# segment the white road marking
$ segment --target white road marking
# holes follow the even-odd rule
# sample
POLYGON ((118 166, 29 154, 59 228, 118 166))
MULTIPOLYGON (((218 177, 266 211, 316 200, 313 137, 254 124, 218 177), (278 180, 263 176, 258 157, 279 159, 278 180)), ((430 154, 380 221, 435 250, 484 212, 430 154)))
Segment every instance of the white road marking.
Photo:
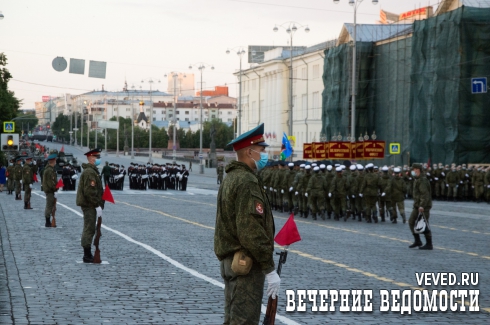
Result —
MULTIPOLYGON (((221 288, 224 289, 224 284, 216 280, 198 272, 197 271, 186 266, 171 258, 159 251, 148 245, 141 242, 137 241, 126 235, 116 230, 104 225, 102 225, 103 228, 125 239, 130 242, 140 246, 144 248, 163 259, 169 263, 182 270, 196 277, 221 288)), ((287 325, 300 325, 300 324, 286 317, 277 314, 276 319, 287 325)), ((83 217, 83 214, 57 201, 57 205, 61 206, 81 217, 83 217)), ((260 310, 265 314, 266 310, 266 306, 262 305, 260 310)), ((39 196, 44 198, 46 197, 37 193, 32 193, 39 196)))

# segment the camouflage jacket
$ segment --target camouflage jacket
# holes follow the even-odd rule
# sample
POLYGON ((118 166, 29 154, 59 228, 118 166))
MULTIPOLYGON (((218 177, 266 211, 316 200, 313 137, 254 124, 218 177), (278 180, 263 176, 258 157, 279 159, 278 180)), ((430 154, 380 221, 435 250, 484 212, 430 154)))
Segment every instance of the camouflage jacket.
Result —
POLYGON ((25 164, 23 168, 22 175, 23 184, 26 185, 32 184, 33 182, 33 172, 31 166, 27 164, 25 164))
POLYGON ((98 170, 93 164, 84 163, 82 165, 83 171, 80 177, 79 182, 77 193, 76 202, 77 206, 95 208, 100 206, 100 207, 104 208, 104 200, 102 200, 103 189, 100 175, 98 170))
POLYGON ((8 177, 12 179, 13 181, 14 179, 14 166, 8 166, 6 172, 6 177, 8 177))
POLYGON ((449 184, 454 185, 458 185, 460 181, 460 176, 458 172, 456 171, 451 171, 447 174, 446 175, 446 182, 449 184))
POLYGON ((53 193, 57 191, 56 187, 57 181, 57 176, 56 172, 53 167, 48 164, 44 169, 43 172, 43 177, 42 181, 43 191, 46 193, 53 193))
POLYGON ((371 172, 367 172, 369 173, 366 173, 360 187, 360 193, 367 196, 378 196, 378 178, 379 178, 378 174, 371 172))
POLYGON ((413 190, 414 209, 418 209, 419 207, 428 208, 432 208, 431 188, 429 180, 425 176, 421 174, 420 177, 416 177, 415 180, 413 190))
POLYGON ((392 178, 391 191, 391 200, 394 202, 400 202, 404 201, 406 192, 407 192, 407 188, 405 182, 402 177, 396 176, 392 178))
POLYGON ((241 162, 233 161, 226 168, 227 175, 219 189, 217 200, 217 209, 214 239, 214 250, 218 259, 222 260, 233 255, 237 250, 242 250, 258 264, 264 273, 269 273, 275 269, 273 257, 274 249, 274 222, 271 207, 261 181, 250 167, 241 162))
POLYGON ((330 185, 329 193, 332 193, 332 196, 342 197, 347 195, 349 190, 348 185, 348 178, 344 176, 340 177, 339 176, 335 176, 332 181, 330 185))
POLYGON ((473 173, 472 182, 473 185, 482 185, 484 184, 484 180, 485 174, 482 172, 478 171, 473 173))
POLYGON ((314 172, 311 177, 307 185, 306 192, 310 193, 315 192, 319 192, 327 190, 326 186, 326 182, 325 179, 322 174, 314 172))
POLYGON ((386 201, 390 201, 391 199, 391 193, 392 189, 391 188, 392 184, 392 180, 391 176, 386 173, 380 177, 379 176, 378 182, 378 186, 381 194, 384 193, 386 195, 381 198, 386 201))
POLYGON ((288 170, 284 177, 282 187, 283 188, 288 191, 290 187, 293 187, 293 183, 295 179, 297 173, 293 170, 288 170))
POLYGON ((14 167, 13 179, 17 181, 23 180, 22 179, 22 169, 23 167, 19 164, 15 164, 14 167))

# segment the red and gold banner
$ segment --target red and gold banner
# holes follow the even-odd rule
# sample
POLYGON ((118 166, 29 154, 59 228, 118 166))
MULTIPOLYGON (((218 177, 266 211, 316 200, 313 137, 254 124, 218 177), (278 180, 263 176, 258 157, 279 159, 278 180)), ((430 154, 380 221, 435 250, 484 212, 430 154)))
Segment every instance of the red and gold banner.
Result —
POLYGON ((329 159, 335 160, 346 159, 351 159, 351 143, 349 142, 343 142, 331 141, 330 143, 329 141, 328 155, 329 159))
POLYGON ((379 141, 371 140, 369 141, 364 141, 364 159, 383 159, 385 156, 385 148, 386 144, 385 141, 379 141))
POLYGON ((310 143, 304 143, 303 146, 303 159, 313 159, 313 153, 312 144, 310 143))
POLYGON ((359 142, 356 142, 355 156, 352 156, 359 160, 364 159, 364 144, 363 140, 362 142, 357 141, 359 142))
POLYGON ((315 159, 324 160, 324 159, 328 159, 328 156, 326 148, 328 147, 328 143, 318 142, 314 142, 313 144, 312 142, 313 150, 313 154, 315 159))

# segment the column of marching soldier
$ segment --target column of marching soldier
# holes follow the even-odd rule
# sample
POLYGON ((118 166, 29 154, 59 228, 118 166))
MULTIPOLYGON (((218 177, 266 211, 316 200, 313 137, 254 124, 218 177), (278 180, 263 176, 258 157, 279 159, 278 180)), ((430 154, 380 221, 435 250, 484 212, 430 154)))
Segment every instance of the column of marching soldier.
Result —
POLYGON ((130 189, 141 190, 151 189, 162 190, 166 190, 168 189, 186 191, 189 174, 189 172, 184 165, 170 164, 172 163, 162 164, 153 164, 147 163, 146 165, 131 163, 127 172, 129 179, 130 189))
MULTIPOLYGON (((412 198, 413 184, 414 180, 411 175, 408 166, 401 167, 385 166, 380 169, 372 164, 364 166, 360 164, 330 165, 298 162, 290 163, 280 161, 271 163, 259 173, 265 184, 264 189, 269 196, 273 208, 277 211, 297 214, 306 219, 310 214, 315 221, 318 217, 339 220, 343 218, 344 222, 351 217, 355 220, 378 223, 378 216, 383 223, 388 217, 392 223, 397 223, 398 214, 405 224, 406 220, 404 205, 405 198, 412 198)), ((477 202, 485 200, 490 204, 490 167, 474 166, 468 168, 464 165, 460 166, 439 164, 431 167, 424 163, 424 171, 431 184, 431 193, 434 200, 473 200, 477 202)))

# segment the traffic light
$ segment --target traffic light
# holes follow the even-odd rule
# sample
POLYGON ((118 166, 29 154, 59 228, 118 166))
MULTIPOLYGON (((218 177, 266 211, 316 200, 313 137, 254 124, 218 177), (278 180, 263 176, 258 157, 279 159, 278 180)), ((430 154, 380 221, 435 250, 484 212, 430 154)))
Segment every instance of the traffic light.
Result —
POLYGON ((2 151, 18 151, 19 147, 19 135, 17 134, 7 134, 3 133, 2 135, 1 133, 1 147, 2 151))

